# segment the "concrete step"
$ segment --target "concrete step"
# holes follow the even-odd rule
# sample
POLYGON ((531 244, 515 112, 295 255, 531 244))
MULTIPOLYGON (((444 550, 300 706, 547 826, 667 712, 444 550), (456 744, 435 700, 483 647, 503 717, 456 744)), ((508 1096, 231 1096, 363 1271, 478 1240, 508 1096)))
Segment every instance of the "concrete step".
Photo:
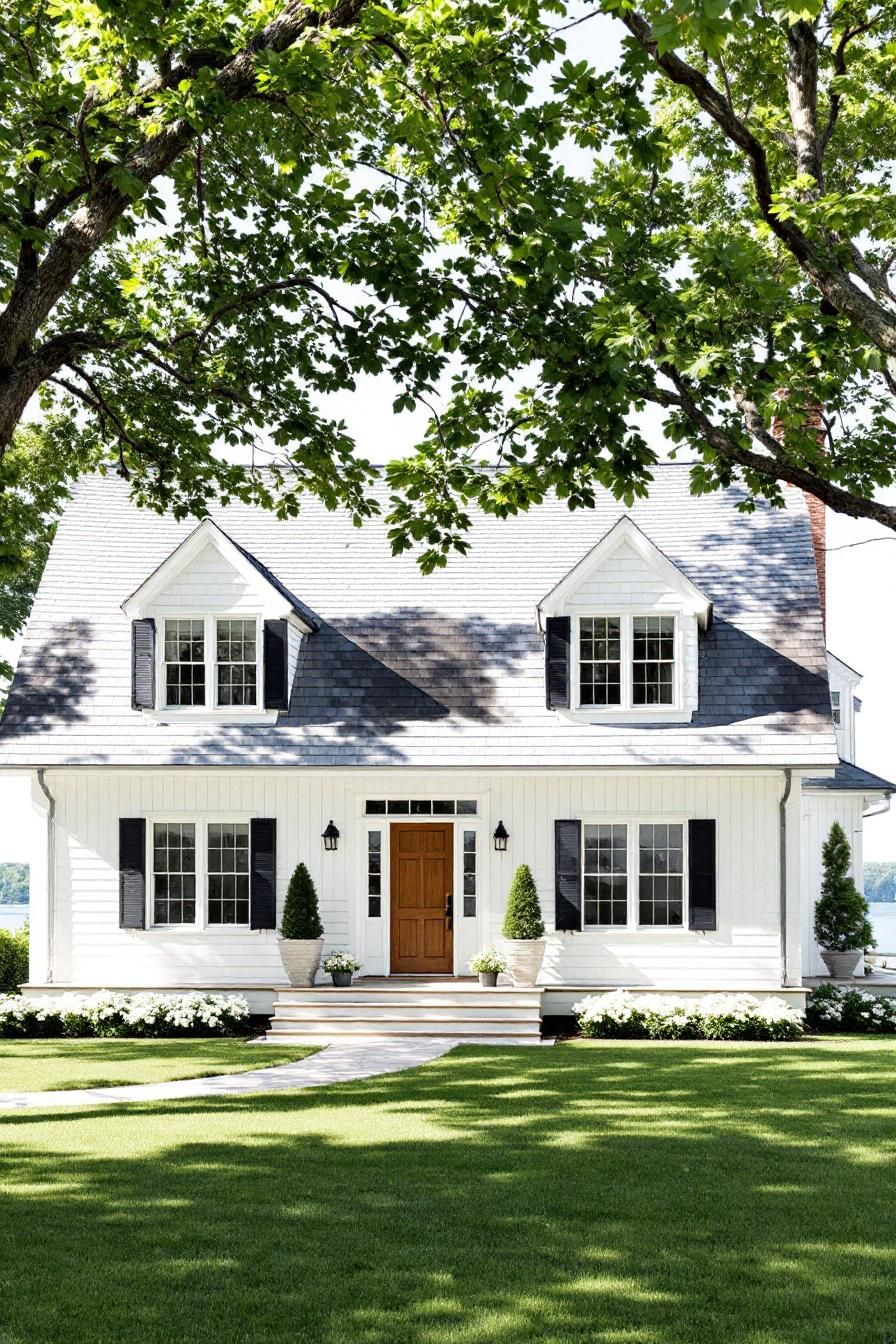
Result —
POLYGON ((443 1016, 437 1019, 408 1018, 389 1020, 362 1016, 358 1017, 328 1019, 314 1018, 273 1019, 267 1035, 271 1041, 292 1034, 327 1036, 360 1034, 365 1035, 403 1035, 488 1036, 495 1034, 510 1037, 540 1034, 538 1020, 470 1019, 443 1016))
MULTIPOLYGON (((396 1033, 378 1033, 370 1031, 328 1033, 324 1031, 316 1033, 302 1031, 294 1033, 278 1033, 273 1037, 269 1032, 264 1041, 269 1044, 321 1045, 329 1041, 363 1044, 368 1041, 372 1044, 396 1039, 396 1033)), ((463 1045, 514 1046, 533 1046, 552 1045, 551 1041, 544 1041, 540 1035, 509 1035, 495 1034, 466 1036, 454 1032, 432 1031, 427 1033, 427 1039, 454 1040, 463 1045)))
POLYGON ((353 988, 339 989, 323 987, 305 990, 290 990, 278 991, 274 1006, 312 1006, 317 1008, 326 1003, 346 1003, 362 1005, 408 1005, 434 1007, 446 1006, 464 1008, 481 1004, 523 1007, 536 1011, 540 1011, 541 995, 530 990, 503 989, 491 990, 478 989, 472 990, 421 991, 414 993, 402 990, 365 990, 353 988))
POLYGON ((540 1020, 538 1010, 527 1006, 478 1004, 460 1007, 438 1003, 428 1004, 361 1004, 353 1003, 285 1004, 277 1002, 272 1016, 274 1021, 294 1019, 311 1020, 337 1020, 341 1018, 365 1017, 374 1020, 521 1020, 536 1022, 540 1020))

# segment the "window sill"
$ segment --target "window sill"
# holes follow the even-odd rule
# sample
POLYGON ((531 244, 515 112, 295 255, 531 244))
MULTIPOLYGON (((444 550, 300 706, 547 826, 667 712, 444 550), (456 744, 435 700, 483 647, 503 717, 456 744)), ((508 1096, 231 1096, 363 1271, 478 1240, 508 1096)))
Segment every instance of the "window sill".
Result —
POLYGON ((691 722, 694 712, 691 708, 686 709, 679 706, 666 706, 654 709, 648 707, 635 709, 615 709, 600 707, 581 706, 559 712, 572 721, 580 724, 586 723, 598 726, 612 726, 618 724, 627 724, 649 726, 662 723, 687 724, 691 722))
POLYGON ((250 709, 241 710, 221 708, 200 710, 173 707, 162 709, 146 709, 139 711, 148 719, 163 725, 175 723, 199 723, 229 725, 256 725, 276 722, 279 715, 286 711, 250 709))
POLYGON ((218 935, 257 933, 266 932, 266 930, 253 930, 249 924, 230 924, 200 925, 195 924, 169 925, 160 925, 152 924, 143 929, 133 930, 134 932, 158 935, 170 934, 179 936, 184 934, 205 935, 209 934, 218 935))

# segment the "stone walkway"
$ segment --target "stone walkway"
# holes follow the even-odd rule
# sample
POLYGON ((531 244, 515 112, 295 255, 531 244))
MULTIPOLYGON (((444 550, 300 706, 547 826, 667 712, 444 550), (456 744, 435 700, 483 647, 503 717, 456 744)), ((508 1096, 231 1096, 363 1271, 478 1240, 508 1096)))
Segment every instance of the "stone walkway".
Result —
POLYGON ((81 1107, 131 1102, 150 1102, 229 1095, 246 1095, 321 1086, 402 1071, 434 1060, 462 1042, 456 1039, 430 1038, 417 1039, 383 1039, 331 1044, 313 1056, 293 1063, 234 1074, 167 1082, 39 1092, 0 1092, 0 1110, 58 1107, 81 1107))

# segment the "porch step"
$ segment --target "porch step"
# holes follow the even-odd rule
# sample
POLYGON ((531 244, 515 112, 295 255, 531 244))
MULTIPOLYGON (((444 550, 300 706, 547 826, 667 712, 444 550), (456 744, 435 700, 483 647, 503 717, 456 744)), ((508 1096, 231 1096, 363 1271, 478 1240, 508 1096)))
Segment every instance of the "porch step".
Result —
POLYGON ((270 1024, 269 1035, 276 1035, 283 1031, 295 1031, 309 1029, 316 1032, 330 1033, 374 1031, 378 1034, 432 1034, 435 1030, 448 1035, 469 1034, 489 1034, 489 1030, 499 1030, 503 1034, 512 1035, 532 1033, 533 1025, 531 1019, 486 1018, 463 1018, 448 1013, 423 1017, 369 1014, 327 1018, 277 1015, 270 1024))
MULTIPOLYGON (((362 1044, 411 1037, 413 1033, 380 1032, 369 1030, 354 1032, 310 1032, 304 1031, 293 1033, 268 1033, 263 1040, 267 1043, 281 1045, 318 1045, 334 1041, 362 1044)), ((454 1040, 465 1045, 524 1046, 536 1046, 549 1045, 554 1042, 544 1040, 540 1035, 505 1035, 497 1033, 467 1035, 455 1032, 431 1031, 426 1034, 427 1039, 454 1040)))
POLYGON ((359 983, 341 990, 327 985, 308 989, 287 988, 278 991, 267 1039, 273 1041, 373 1036, 378 1037, 438 1036, 458 1039, 501 1040, 535 1043, 540 1037, 541 991, 510 986, 484 990, 476 981, 435 981, 421 978, 420 982, 387 980, 359 983))
POLYGON ((352 989, 310 989, 278 994, 274 1006, 278 1008, 313 1008, 317 1013, 330 1008, 343 1008, 345 1004, 372 1009, 394 1009, 398 1013, 410 1008, 449 1008, 464 1012, 476 1012, 486 1009, 502 1012, 539 1012, 541 1005, 541 995, 522 992, 508 994, 483 992, 476 995, 460 995, 453 993, 415 995, 382 993, 373 993, 352 989))

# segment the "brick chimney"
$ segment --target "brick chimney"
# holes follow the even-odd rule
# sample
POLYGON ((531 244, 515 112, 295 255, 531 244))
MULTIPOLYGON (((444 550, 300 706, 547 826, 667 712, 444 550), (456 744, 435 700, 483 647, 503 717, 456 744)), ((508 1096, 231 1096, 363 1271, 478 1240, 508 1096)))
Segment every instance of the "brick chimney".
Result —
MULTIPOLYGON (((815 562, 823 627, 826 628, 826 507, 824 503, 805 489, 803 493, 807 505, 815 562)), ((820 442, 823 437, 820 408, 814 407, 807 412, 806 423, 816 429, 820 442)), ((782 423, 776 415, 772 423, 772 435, 780 440, 782 433, 782 423)), ((781 399, 788 394, 783 390, 778 395, 781 399)))
POLYGON ((826 626, 826 506, 822 501, 805 490, 804 495, 808 509, 816 568, 819 594, 823 624, 826 626))

